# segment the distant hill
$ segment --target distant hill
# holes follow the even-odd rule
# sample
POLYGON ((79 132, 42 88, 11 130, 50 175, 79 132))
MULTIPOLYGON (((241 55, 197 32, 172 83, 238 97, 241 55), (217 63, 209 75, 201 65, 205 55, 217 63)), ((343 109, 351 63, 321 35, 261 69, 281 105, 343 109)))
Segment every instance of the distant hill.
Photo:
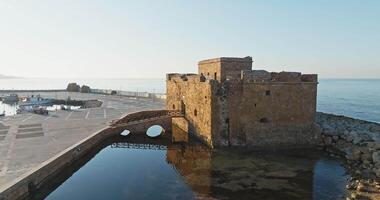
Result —
POLYGON ((9 76, 8 76, 0 74, 0 79, 12 79, 19 78, 21 77, 9 76))

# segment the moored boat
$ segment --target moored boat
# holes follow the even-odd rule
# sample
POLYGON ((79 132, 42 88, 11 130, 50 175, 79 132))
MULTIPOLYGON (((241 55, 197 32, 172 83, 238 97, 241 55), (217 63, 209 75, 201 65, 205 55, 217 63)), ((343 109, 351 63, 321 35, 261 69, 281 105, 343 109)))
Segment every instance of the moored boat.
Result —
POLYGON ((10 95, 2 97, 3 104, 4 103, 10 104, 17 103, 19 100, 18 95, 16 94, 10 94, 10 95))

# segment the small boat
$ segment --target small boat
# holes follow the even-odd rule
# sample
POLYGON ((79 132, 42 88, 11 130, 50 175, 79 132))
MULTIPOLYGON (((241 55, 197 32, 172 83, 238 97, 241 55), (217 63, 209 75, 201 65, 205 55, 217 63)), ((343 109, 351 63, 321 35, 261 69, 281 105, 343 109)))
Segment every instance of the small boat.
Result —
POLYGON ((29 97, 25 99, 26 100, 20 102, 19 105, 24 107, 27 106, 35 106, 48 105, 52 104, 52 99, 46 99, 39 97, 41 96, 35 96, 37 97, 31 96, 33 97, 29 97))
POLYGON ((18 102, 19 100, 18 95, 16 94, 10 94, 10 95, 2 97, 3 104, 4 103, 9 104, 13 104, 18 102))

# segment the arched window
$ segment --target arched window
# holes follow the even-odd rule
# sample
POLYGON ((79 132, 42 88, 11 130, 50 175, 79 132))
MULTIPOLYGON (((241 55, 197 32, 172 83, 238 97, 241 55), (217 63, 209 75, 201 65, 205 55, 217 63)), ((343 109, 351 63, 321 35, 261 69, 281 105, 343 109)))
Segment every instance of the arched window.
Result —
POLYGON ((175 110, 175 104, 172 105, 173 110, 175 110))
POLYGON ((194 109, 194 116, 197 116, 197 109, 194 109))

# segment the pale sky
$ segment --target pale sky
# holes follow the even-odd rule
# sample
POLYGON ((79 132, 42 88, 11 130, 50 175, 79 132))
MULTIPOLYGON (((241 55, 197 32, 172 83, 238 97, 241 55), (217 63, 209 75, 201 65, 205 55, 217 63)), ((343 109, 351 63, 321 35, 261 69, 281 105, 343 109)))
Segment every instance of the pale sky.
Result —
POLYGON ((300 71, 304 73, 318 73, 321 78, 380 78, 380 0, 333 0, 306 1, 292 0, 262 1, 246 0, 237 1, 207 0, 95 0, 52 0, 48 1, 38 0, 0 0, 0 74, 27 77, 108 78, 163 78, 168 72, 196 72, 198 60, 224 56, 241 57, 252 56, 254 60, 253 68, 271 71, 300 71))

